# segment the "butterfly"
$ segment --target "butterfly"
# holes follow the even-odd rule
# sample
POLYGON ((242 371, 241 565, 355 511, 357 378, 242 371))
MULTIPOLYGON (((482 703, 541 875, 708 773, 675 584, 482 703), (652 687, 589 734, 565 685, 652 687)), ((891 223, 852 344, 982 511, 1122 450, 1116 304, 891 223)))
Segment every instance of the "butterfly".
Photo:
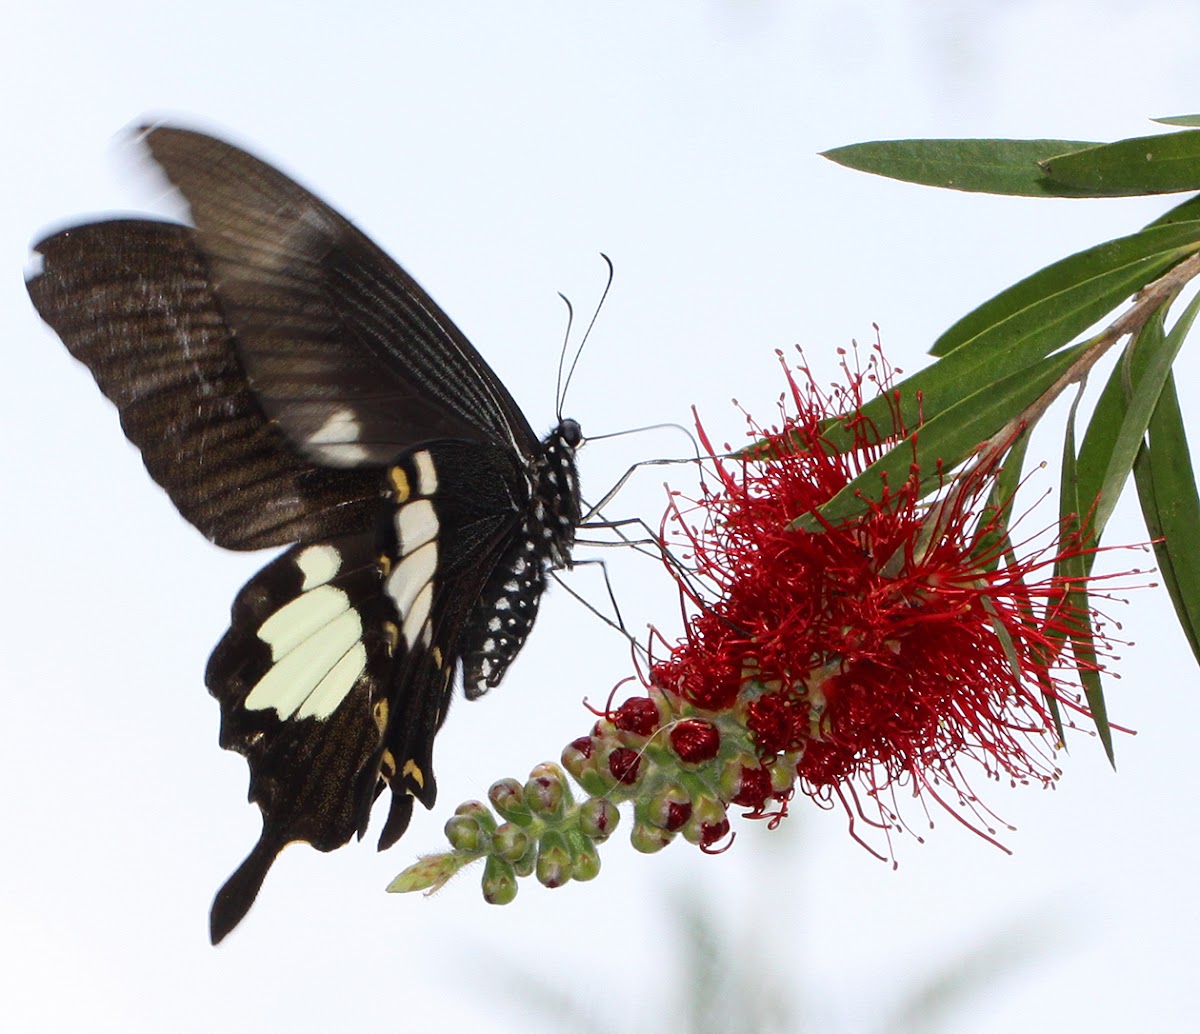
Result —
POLYGON ((230 627, 210 657, 205 680, 221 711, 220 744, 245 756, 250 770, 249 797, 263 812, 261 838, 215 897, 209 921, 214 945, 242 921, 282 847, 300 840, 326 852, 364 834, 373 804, 386 787, 392 793, 378 848, 394 845, 410 823, 414 799, 431 808, 437 795, 431 752, 457 680, 472 699, 498 685, 532 628, 549 569, 568 567, 581 507, 575 456, 582 439, 579 424, 563 417, 544 439, 537 438, 512 396, 456 326, 407 273, 345 218, 275 168, 222 140, 187 129, 159 126, 141 131, 140 141, 187 204, 191 225, 131 218, 94 222, 56 233, 34 246, 41 264, 26 283, 34 306, 118 409, 124 432, 183 516, 218 546, 242 551, 287 546, 240 590, 232 606, 230 627))

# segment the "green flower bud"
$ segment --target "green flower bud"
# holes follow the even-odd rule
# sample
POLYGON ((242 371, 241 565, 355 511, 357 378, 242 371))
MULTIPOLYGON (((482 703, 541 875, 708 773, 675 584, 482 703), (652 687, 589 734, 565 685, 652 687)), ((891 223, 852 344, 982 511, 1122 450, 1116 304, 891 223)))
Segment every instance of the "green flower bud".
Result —
POLYGON ((639 852, 648 854, 658 852, 667 846, 675 838, 676 834, 641 821, 635 823, 631 836, 632 846, 639 852))
POLYGON ((529 835, 513 823, 506 823, 497 828, 491 839, 491 852, 512 864, 518 863, 528 851, 530 846, 530 839, 529 835))
POLYGON ((533 819, 525 799, 523 785, 514 778, 505 778, 494 783, 489 790, 489 799, 495 809, 503 818, 520 826, 528 826, 533 819))
POLYGON ((572 877, 578 881, 587 881, 595 878, 600 873, 601 863, 598 851, 594 842, 586 837, 577 835, 568 839, 571 853, 572 877))
POLYGON ((494 856, 489 856, 486 862, 481 884, 484 898, 491 904, 502 905, 510 903, 516 896, 518 889, 517 878, 512 866, 508 863, 494 856))
POLYGON ((603 842, 617 827, 620 816, 619 810, 612 801, 601 798, 592 798, 582 804, 578 814, 578 823, 580 831, 586 836, 598 842, 603 842))
POLYGON ((474 854, 481 853, 488 842, 488 837, 477 818, 473 815, 456 814, 446 821, 444 832, 451 846, 456 850, 474 854))
POLYGON ((557 830, 549 830, 543 835, 539 844, 536 866, 536 878, 545 886, 552 889, 563 885, 572 878, 571 854, 565 837, 557 830))

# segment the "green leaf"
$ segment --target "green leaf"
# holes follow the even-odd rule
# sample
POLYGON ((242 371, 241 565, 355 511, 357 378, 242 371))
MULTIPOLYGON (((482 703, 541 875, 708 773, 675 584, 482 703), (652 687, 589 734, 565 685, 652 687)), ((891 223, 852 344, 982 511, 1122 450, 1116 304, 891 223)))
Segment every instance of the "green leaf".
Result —
MULTIPOLYGON (((1115 755, 1099 671, 1096 667, 1096 657, 1089 596, 1085 588, 1087 573, 1084 554, 1076 553, 1056 561, 1055 575, 1066 587, 1063 602, 1063 614, 1068 614, 1066 633, 1071 640, 1076 669, 1096 728, 1110 762, 1115 768, 1115 755)), ((1073 402, 1066 426, 1062 459, 1062 471, 1060 487, 1060 537, 1064 542, 1080 532, 1080 501, 1076 463, 1075 438, 1075 417, 1081 394, 1073 402)), ((1053 639, 1061 639, 1062 633, 1052 622, 1054 603, 1049 602, 1047 618, 1047 634, 1053 639)))
MULTIPOLYGON (((1175 359, 1200 310, 1200 296, 1196 296, 1174 323, 1169 333, 1163 332, 1167 306, 1160 307, 1126 351, 1108 381, 1095 410, 1080 453, 1078 499, 1081 510, 1087 510, 1095 502, 1091 517, 1090 540, 1098 543, 1132 469, 1175 359)), ((1090 569, 1093 557, 1089 555, 1085 568, 1090 569)))
POLYGON ((1027 431, 1022 431, 1013 443, 1003 461, 986 503, 980 514, 973 533, 976 554, 991 555, 991 560, 984 565, 983 570, 993 570, 1000 564, 1001 552, 995 548, 1001 540, 1005 540, 1008 553, 1007 536, 1013 501, 1020 483, 1021 474, 1030 437, 1027 431))
POLYGON ((1094 147, 1094 143, 1081 141, 984 139, 913 139, 867 142, 845 146, 823 152, 823 156, 846 167, 907 182, 966 191, 1018 196, 1078 197, 1079 191, 1047 179, 1037 161, 1069 151, 1094 147))
POLYGON ((1147 229, 1160 226, 1200 219, 1200 195, 1196 195, 1173 207, 1161 216, 1147 225, 1147 229))
POLYGON ((1152 118, 1154 122, 1166 125, 1185 127, 1200 127, 1200 114, 1187 115, 1152 118))
MULTIPOLYGON (((1094 723, 1111 765, 1115 768, 1115 753, 1095 648, 1095 642, 1087 591, 1079 588, 1074 588, 1068 591, 1068 604, 1084 615, 1083 622, 1079 629, 1071 634, 1072 648, 1077 666, 1077 670, 1094 723)), ((1067 565, 1069 577, 1082 577, 1082 566, 1072 562, 1067 565)), ((1081 556, 1073 560, 1083 560, 1081 556)))
POLYGON ((1149 535, 1155 540, 1154 548, 1160 571, 1178 618, 1195 657, 1200 663, 1200 551, 1195 547, 1200 540, 1200 503, 1173 377, 1168 375, 1149 425, 1149 445, 1143 447, 1134 466, 1135 480, 1149 535))
MULTIPOLYGON (((878 499, 884 482, 899 486, 908 477, 914 465, 923 473, 923 483, 928 491, 935 491, 941 482, 941 471, 949 472, 976 451, 980 445, 1031 405, 1083 354, 1084 345, 1059 353, 1007 377, 1001 378, 943 410, 921 425, 917 433, 911 435, 870 466, 820 509, 826 520, 837 521, 861 512, 864 508, 862 498, 878 499)), ((810 523, 802 518, 797 526, 808 528, 810 523)))
MULTIPOLYGON (((904 426, 915 427, 924 419, 928 422, 969 395, 987 391, 995 383, 1024 370, 1059 349, 1200 244, 1200 221, 1151 229, 1095 247, 1049 266, 1005 291, 966 316, 942 336, 934 347, 935 354, 947 353, 939 361, 900 382, 863 406, 863 417, 888 430, 895 424, 891 406, 897 406, 904 426)), ((845 451, 854 447, 853 432, 834 419, 823 431, 832 447, 845 451)))
POLYGON ((1109 241, 1055 262, 1008 288, 965 316, 940 336, 929 352, 941 357, 967 345, 1007 349, 1015 335, 1043 336, 1052 342, 1033 357, 1037 358, 1073 338, 1200 245, 1200 220, 1148 228, 1128 236, 1109 241))
MULTIPOLYGON (((1059 512, 1060 533, 1063 537, 1080 532, 1080 506, 1079 483, 1075 444, 1075 426, 1078 407, 1082 397, 1082 390, 1078 390, 1072 402, 1065 425, 1064 440, 1061 461, 1059 512)), ((1062 576, 1062 561, 1056 564, 1055 576, 1062 576)))
POLYGON ((993 495, 999 505, 1010 507, 1019 487, 1030 436, 1027 429, 1022 432, 1014 443, 1005 459, 993 490, 993 495))
MULTIPOLYGON (((1061 463, 1059 511, 1059 534, 1062 539, 1079 530, 1075 434, 1076 416, 1083 393, 1080 389, 1073 400, 1066 421, 1061 463)), ((1048 666, 1058 654, 1045 658, 1046 666, 1042 674, 1043 694, 1049 705, 1059 741, 1065 744, 1065 733, 1051 675, 1048 666)), ((1061 600, 1047 599, 1046 635, 1054 644, 1062 644, 1066 636, 1064 631, 1054 626, 1051 617, 1054 610, 1061 605, 1069 606, 1073 599, 1068 589, 1061 600)), ((1070 565, 1059 559, 1055 564, 1054 575, 1056 579, 1069 579, 1069 573, 1063 569, 1070 565)))
POLYGON ((1058 184, 1086 192, 1091 196, 1125 196, 1164 193, 1200 189, 1200 131, 1185 131, 1122 140, 1048 158, 1039 163, 1042 171, 1058 184))
MULTIPOLYGON (((1200 221, 1153 228, 1095 247, 1047 267, 984 304, 945 333, 936 346, 949 345, 948 355, 862 406, 863 418, 886 430, 894 426, 896 408, 905 427, 920 427, 918 463, 923 471, 949 470, 1026 407, 1053 382, 1044 359, 1179 260, 1195 251, 1200 239, 1200 221)), ((911 441, 907 438, 822 509, 831 519, 862 511, 863 503, 856 495, 878 500, 883 489, 878 473, 904 478, 913 460, 911 441)), ((853 431, 836 419, 822 429, 829 445, 844 452, 854 448, 853 431)), ((1064 362, 1060 352, 1053 364, 1064 362)))

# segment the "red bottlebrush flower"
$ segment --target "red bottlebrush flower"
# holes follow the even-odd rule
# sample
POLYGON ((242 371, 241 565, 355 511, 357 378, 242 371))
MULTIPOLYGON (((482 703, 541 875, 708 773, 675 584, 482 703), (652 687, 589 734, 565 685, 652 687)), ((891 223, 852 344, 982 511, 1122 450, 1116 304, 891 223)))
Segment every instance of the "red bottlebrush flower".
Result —
MULTIPOLYGON (((1059 534, 1049 548, 1022 556, 1007 535, 1007 507, 988 502, 999 470, 994 456, 981 455, 929 497, 926 472, 916 471, 901 485, 890 485, 858 516, 830 523, 819 515, 820 508, 908 433, 892 396, 890 426, 878 427, 863 416, 863 383, 874 382, 885 396, 890 392, 890 371, 876 350, 865 370, 849 371, 848 385, 826 395, 803 368, 799 379, 785 365, 789 386, 779 427, 765 429, 749 421, 757 446, 737 459, 716 459, 688 517, 674 504, 688 574, 679 576, 681 592, 696 606, 684 639, 652 668, 652 683, 699 710, 739 713, 762 758, 791 755, 802 791, 822 800, 874 799, 885 828, 897 820, 882 795, 905 781, 948 806, 976 807, 958 765, 964 756, 981 764, 987 775, 1049 785, 1058 776, 1052 760, 1057 738, 1047 696, 1081 711, 1059 672, 1094 665, 1064 656, 1064 641, 1086 624, 1066 595, 1075 586, 1049 573, 1055 561, 1082 551, 1078 538, 1059 534), (853 444, 838 451, 827 432, 834 419, 853 444)), ((747 788, 746 803, 764 796, 747 788)), ((716 452, 700 426, 706 450, 716 452)))
POLYGON ((1063 530, 1041 552, 1010 539, 1009 501, 995 502, 1000 449, 985 447, 962 472, 925 475, 914 466, 900 486, 882 481, 859 515, 832 521, 820 509, 909 432, 880 355, 830 396, 791 372, 781 426, 766 430, 750 422, 757 446, 738 458, 716 459, 688 521, 674 503, 683 549, 670 567, 692 612, 684 639, 651 667, 645 694, 605 708, 589 733, 564 748, 561 763, 589 797, 576 805, 558 765, 539 764, 525 783, 501 779, 488 796, 506 824, 485 825, 470 804, 455 827, 452 854, 422 859, 392 882, 396 892, 437 887, 467 863, 486 857, 483 885, 487 900, 504 904, 515 896, 517 879, 535 872, 546 887, 594 878, 600 870, 596 847, 616 827, 619 803, 633 803, 632 845, 644 854, 660 851, 678 837, 714 854, 732 845, 731 806, 776 825, 786 816, 797 789, 823 803, 840 799, 854 828, 855 813, 886 831, 904 826, 890 806, 898 783, 927 794, 985 837, 991 830, 959 767, 963 757, 979 763, 988 776, 1043 784, 1053 783, 1057 702, 1083 712, 1065 674, 1097 668, 1088 614, 1075 608, 1086 600, 1087 578, 1056 577, 1053 565, 1082 553, 1079 536, 1063 530), (884 428, 867 419, 862 390, 869 379, 880 387, 890 418, 884 428))

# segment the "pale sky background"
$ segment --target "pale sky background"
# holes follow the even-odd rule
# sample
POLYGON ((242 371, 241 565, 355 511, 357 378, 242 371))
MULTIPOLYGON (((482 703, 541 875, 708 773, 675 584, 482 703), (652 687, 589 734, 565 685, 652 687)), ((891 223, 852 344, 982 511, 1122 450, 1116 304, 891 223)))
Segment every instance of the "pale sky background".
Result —
MULTIPOLYGON (((268 558, 221 553, 181 520, 148 477, 93 383, 31 311, 20 277, 32 239, 79 216, 151 206, 114 134, 145 115, 169 115, 222 132, 291 172, 365 229, 428 288, 501 374, 540 431, 552 423, 554 372, 564 321, 559 289, 587 313, 603 285, 602 249, 614 258, 617 277, 566 406, 589 435, 687 417, 697 403, 718 440, 742 432, 731 395, 769 420, 781 385, 772 350, 798 343, 830 373, 836 347, 881 333, 891 360, 913 370, 936 335, 979 301, 1051 260, 1137 228, 1170 202, 999 200, 895 184, 834 167, 816 152, 859 140, 913 136, 1116 138, 1153 130, 1148 117, 1200 111, 1199 13, 1175 2, 896 2, 492 3, 68 3, 43 0, 10 10, 0 45, 5 174, 0 221, 4 484, 4 745, 0 753, 0 1027, 33 1030, 665 1030, 681 1024, 680 895, 702 899, 728 951, 764 984, 744 986, 751 999, 778 996, 812 1031, 892 1030, 891 1012, 928 978, 966 962, 978 946, 1016 929, 1025 955, 938 1029, 981 1032, 1192 1028, 1200 909, 1195 763, 1200 679, 1161 589, 1113 609, 1130 641, 1109 692, 1110 714, 1139 734, 1119 737, 1116 775, 1093 737, 1075 735, 1057 793, 987 785, 986 803, 1019 829, 1003 836, 1010 858, 940 815, 924 846, 901 837, 898 872, 873 859, 846 836, 844 816, 796 803, 793 822, 775 835, 744 821, 732 851, 708 858, 681 842, 652 858, 628 847, 629 816, 605 849, 600 879, 551 892, 530 881, 507 909, 484 905, 474 869, 434 898, 385 896, 384 884, 420 852, 438 848, 452 808, 506 774, 521 777, 591 725, 581 699, 601 702, 630 668, 624 644, 560 590, 550 592, 531 642, 501 688, 477 704, 456 703, 435 752, 441 798, 386 855, 368 841, 325 856, 301 846, 284 853, 245 924, 217 951, 206 940, 210 898, 258 836, 242 758, 217 748, 218 708, 203 689, 203 669, 237 588, 268 558), (581 1012, 534 1012, 525 977, 556 984, 581 1012)), ((616 590, 632 627, 678 627, 670 586, 653 565, 615 561, 616 590)), ((597 495, 633 459, 679 453, 679 439, 659 433, 589 446, 580 457, 585 489, 597 495)), ((663 500, 657 471, 621 497, 621 509, 657 518, 663 500)), ((1109 527, 1110 542, 1144 538, 1128 500, 1109 527)), ((1190 344, 1177 369, 1185 405, 1193 399, 1198 363, 1190 344)), ((572 584, 597 597, 595 572, 582 571, 572 584)))

